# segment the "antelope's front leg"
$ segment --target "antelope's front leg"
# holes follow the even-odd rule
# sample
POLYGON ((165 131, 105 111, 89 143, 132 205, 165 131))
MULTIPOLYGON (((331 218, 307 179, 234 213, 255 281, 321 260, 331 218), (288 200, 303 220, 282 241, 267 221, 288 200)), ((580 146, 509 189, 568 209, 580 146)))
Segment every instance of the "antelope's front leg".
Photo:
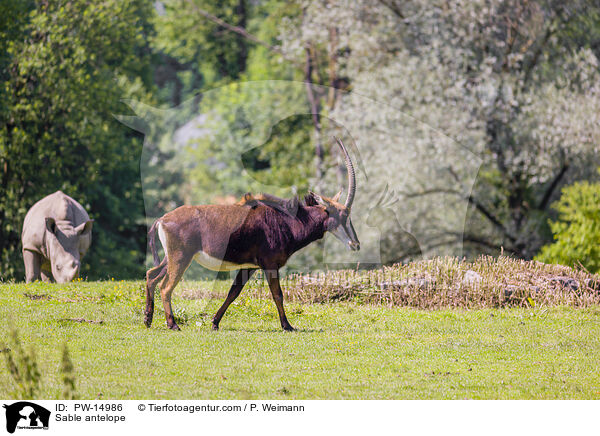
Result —
POLYGON ((272 295, 277 308, 282 328, 286 331, 293 331, 294 329, 290 324, 287 319, 284 309, 283 304, 283 295, 280 284, 279 279, 279 273, 277 269, 264 269, 269 285, 272 295))
POLYGON ((254 269, 243 269, 239 270, 233 283, 230 289, 225 301, 213 318, 212 323, 212 330, 218 330, 220 322, 225 312, 232 302, 238 297, 244 286, 256 270, 254 269))

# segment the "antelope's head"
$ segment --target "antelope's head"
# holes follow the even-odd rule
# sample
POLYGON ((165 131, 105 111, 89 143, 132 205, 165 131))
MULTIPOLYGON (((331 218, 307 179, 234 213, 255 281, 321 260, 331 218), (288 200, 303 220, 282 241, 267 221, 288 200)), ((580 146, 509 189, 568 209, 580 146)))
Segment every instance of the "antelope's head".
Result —
POLYGON ((350 218, 352 204, 355 196, 356 186, 356 180, 354 168, 350 157, 344 145, 340 139, 335 138, 343 153, 347 170, 348 178, 348 194, 344 204, 339 202, 342 193, 342 189, 332 198, 326 197, 310 192, 320 206, 324 207, 329 216, 325 223, 326 231, 330 232, 345 245, 351 250, 356 251, 360 250, 360 244, 350 218))

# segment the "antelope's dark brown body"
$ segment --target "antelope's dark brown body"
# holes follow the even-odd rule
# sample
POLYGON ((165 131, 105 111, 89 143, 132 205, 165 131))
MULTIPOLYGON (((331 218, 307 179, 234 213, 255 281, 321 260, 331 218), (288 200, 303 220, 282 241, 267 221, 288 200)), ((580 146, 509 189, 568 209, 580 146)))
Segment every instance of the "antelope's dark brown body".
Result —
POLYGON ((322 207, 315 205, 311 206, 299 205, 296 216, 291 216, 269 206, 259 205, 253 208, 237 205, 205 205, 201 206, 183 206, 165 215, 158 221, 167 238, 166 250, 169 254, 180 250, 185 257, 193 257, 200 252, 228 263, 240 265, 249 264, 265 269, 277 269, 283 266, 292 254, 310 243, 323 237, 326 230, 327 213, 322 207))
POLYGON ((179 330, 173 316, 171 305, 171 294, 187 268, 194 259, 207 268, 220 271, 227 270, 239 270, 224 302, 213 318, 213 329, 218 329, 220 321, 228 307, 237 297, 248 280, 257 269, 263 269, 278 311, 281 325, 284 330, 293 330, 286 317, 283 305, 283 295, 279 280, 279 268, 285 265, 291 255, 312 242, 322 238, 327 230, 353 250, 358 250, 360 245, 350 218, 350 211, 355 192, 355 177, 351 160, 343 144, 338 140, 345 157, 348 174, 348 196, 344 205, 338 202, 341 191, 331 199, 310 192, 301 203, 297 198, 286 200, 267 194, 255 196, 248 193, 235 205, 225 205, 182 206, 164 215, 153 224, 149 232, 149 244, 156 265, 147 272, 145 325, 150 328, 154 311, 154 289, 159 282, 167 326, 174 330, 179 330), (165 257, 160 262, 155 243, 156 232, 165 251, 165 257))

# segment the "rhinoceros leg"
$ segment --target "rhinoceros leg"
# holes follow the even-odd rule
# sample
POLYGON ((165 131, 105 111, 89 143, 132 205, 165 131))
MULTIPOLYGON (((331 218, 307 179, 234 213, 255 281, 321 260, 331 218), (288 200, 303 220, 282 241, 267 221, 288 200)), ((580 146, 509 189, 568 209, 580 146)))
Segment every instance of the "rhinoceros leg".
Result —
POLYGON ((51 271, 51 264, 49 260, 45 258, 42 257, 40 272, 41 280, 46 283, 55 283, 55 281, 51 271))
POLYGON ((26 282, 29 283, 40 279, 41 265, 41 255, 37 253, 27 250, 23 250, 23 256, 25 268, 26 276, 26 282))
POLYGON ((55 281, 51 273, 42 269, 40 275, 41 273, 41 280, 47 283, 54 283, 55 281))

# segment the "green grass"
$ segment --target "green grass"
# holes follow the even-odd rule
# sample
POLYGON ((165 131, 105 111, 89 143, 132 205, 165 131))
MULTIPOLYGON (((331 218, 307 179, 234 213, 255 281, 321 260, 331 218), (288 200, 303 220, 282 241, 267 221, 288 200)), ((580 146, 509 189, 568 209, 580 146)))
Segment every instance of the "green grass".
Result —
MULTIPOLYGON (((285 303, 289 319, 298 332, 282 333, 272 300, 242 295, 228 310, 217 333, 210 330, 210 318, 222 302, 221 298, 189 300, 176 295, 173 302, 182 332, 167 331, 158 297, 154 323, 151 330, 142 325, 143 282, 76 282, 68 285, 26 284, 0 284, 0 341, 10 345, 10 328, 16 328, 25 348, 34 347, 42 375, 42 386, 38 398, 58 398, 63 389, 59 371, 63 343, 67 342, 76 373, 76 391, 83 399, 171 399, 175 398, 226 399, 600 399, 600 305, 585 308, 551 307, 464 310, 460 309, 421 310, 410 308, 367 305, 348 302, 321 304, 285 303), (74 322, 79 318, 103 323, 74 322), (31 299, 35 294, 49 297, 31 299)), ((0 357, 0 398, 13 397, 13 386, 4 358, 0 357)), ((229 283, 219 283, 221 293, 229 283)))

